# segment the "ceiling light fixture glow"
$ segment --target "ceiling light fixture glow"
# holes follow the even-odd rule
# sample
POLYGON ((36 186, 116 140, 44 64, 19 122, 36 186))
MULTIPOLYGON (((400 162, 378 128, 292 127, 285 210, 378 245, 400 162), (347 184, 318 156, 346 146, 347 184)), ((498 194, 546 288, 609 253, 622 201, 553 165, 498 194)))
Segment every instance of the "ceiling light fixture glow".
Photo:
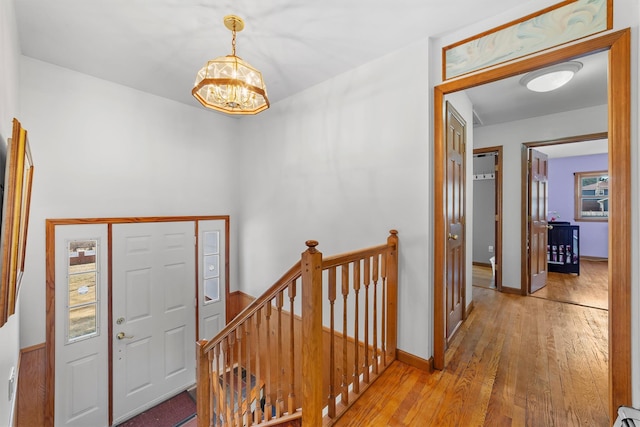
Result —
POLYGON ((520 83, 531 91, 540 92, 548 92, 559 88, 569 82, 582 67, 582 63, 574 61, 564 63, 527 73, 520 81, 520 83))
POLYGON ((234 15, 224 16, 225 27, 232 31, 232 54, 216 58, 207 62, 198 73, 192 93, 195 98, 204 106, 211 109, 234 115, 256 114, 269 108, 269 102, 264 81, 261 72, 240 58, 236 56, 236 33, 244 30, 244 20, 234 15))

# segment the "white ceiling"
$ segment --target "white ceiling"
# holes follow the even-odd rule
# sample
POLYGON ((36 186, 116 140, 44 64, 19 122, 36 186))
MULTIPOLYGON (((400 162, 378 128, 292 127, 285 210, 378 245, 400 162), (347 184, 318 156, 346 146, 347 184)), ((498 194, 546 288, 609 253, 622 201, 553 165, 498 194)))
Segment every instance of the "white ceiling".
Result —
POLYGON ((516 76, 489 84, 472 88, 465 91, 471 100, 474 107, 474 111, 483 126, 523 119, 530 117, 536 117, 583 108, 607 104, 607 79, 608 53, 606 51, 575 59, 583 64, 582 70, 578 71, 572 80, 564 86, 551 92, 539 93, 530 91, 524 86, 520 84, 520 79, 524 76, 516 76))
MULTIPOLYGON (((228 14, 240 15, 246 22, 245 30, 237 34, 237 54, 263 72, 271 104, 416 41, 446 33, 496 16, 513 7, 527 5, 531 11, 558 2, 554 0, 534 0, 516 3, 512 0, 328 0, 320 1, 290 0, 15 0, 20 46, 23 55, 194 106, 200 106, 190 93, 196 73, 207 60, 231 53, 231 33, 223 26, 223 17, 228 14)), ((484 124, 514 119, 516 110, 523 116, 546 114, 564 108, 593 105, 602 94, 600 85, 587 82, 587 63, 579 75, 586 77, 584 85, 576 78, 574 86, 582 88, 572 93, 567 89, 550 96, 551 102, 542 107, 535 103, 537 94, 528 93, 509 80, 474 89, 469 93, 484 124), (585 88, 600 88, 593 93, 585 88), (564 105, 571 98, 571 107, 564 105)))
POLYGON ((608 139, 602 139, 600 140, 594 140, 563 144, 559 144, 537 147, 535 149, 544 153, 550 158, 572 157, 578 155, 582 156, 587 155, 600 154, 608 152, 608 139))

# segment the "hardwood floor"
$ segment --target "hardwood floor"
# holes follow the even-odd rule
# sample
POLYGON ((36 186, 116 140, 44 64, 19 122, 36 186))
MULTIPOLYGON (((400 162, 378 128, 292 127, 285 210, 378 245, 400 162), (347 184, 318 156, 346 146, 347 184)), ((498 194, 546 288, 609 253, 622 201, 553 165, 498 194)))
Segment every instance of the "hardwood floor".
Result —
POLYGON ((607 312, 600 309, 536 298, 506 294, 475 286, 473 292, 475 307, 446 352, 447 366, 445 370, 428 373, 395 361, 335 425, 340 427, 355 426, 609 426, 608 399, 607 312))
MULTIPOLYGON (((581 260, 580 275, 551 272, 548 275, 547 285, 530 296, 556 301, 608 310, 608 261, 595 261, 581 260)), ((473 265, 472 282, 474 286, 495 289, 491 268, 483 265, 473 265)))
POLYGON ((472 267, 472 282, 473 286, 478 286, 491 289, 495 289, 495 284, 491 266, 479 265, 474 264, 472 267))
POLYGON ((46 351, 44 343, 21 350, 19 375, 18 379, 16 409, 15 421, 15 425, 19 427, 24 426, 41 426, 45 425, 44 409, 46 400, 45 384, 46 370, 46 351))
POLYGON ((608 265, 607 261, 589 261, 581 260, 580 267, 580 275, 549 272, 546 286, 531 295, 535 297, 548 299, 563 302, 582 305, 608 310, 608 265))

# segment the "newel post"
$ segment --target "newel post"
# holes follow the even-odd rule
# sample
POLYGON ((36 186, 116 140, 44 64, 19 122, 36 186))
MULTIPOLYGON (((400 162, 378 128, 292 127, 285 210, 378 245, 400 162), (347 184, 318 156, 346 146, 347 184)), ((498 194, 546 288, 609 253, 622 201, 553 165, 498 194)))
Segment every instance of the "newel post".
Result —
POLYGON ((198 427, 208 427, 210 423, 211 417, 209 401, 211 392, 210 387, 210 378, 209 359, 204 349, 209 341, 206 340, 201 340, 196 342, 196 371, 197 380, 196 399, 196 403, 197 423, 198 427))
POLYGON ((387 356, 388 360, 396 360, 397 338, 398 304, 398 244, 399 242, 397 230, 390 230, 390 236, 388 237, 387 244, 389 248, 387 255, 386 265, 387 273, 387 323, 386 327, 387 333, 387 356))
POLYGON ((322 343, 322 254, 316 248, 318 241, 306 241, 308 249, 302 253, 301 263, 302 293, 302 404, 303 417, 302 422, 302 427, 316 427, 322 425, 322 412, 323 408, 322 401, 322 356, 323 352, 322 343))

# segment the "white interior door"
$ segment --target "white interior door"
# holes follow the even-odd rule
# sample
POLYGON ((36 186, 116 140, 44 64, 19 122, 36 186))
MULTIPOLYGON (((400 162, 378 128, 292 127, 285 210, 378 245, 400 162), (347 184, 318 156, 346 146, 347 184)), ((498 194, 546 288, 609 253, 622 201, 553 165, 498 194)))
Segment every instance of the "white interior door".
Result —
POLYGON ((226 248, 226 220, 206 220, 198 222, 198 257, 199 261, 198 284, 199 314, 199 339, 211 340, 226 324, 226 248))
POLYGON ((107 307, 108 289, 108 230, 106 224, 85 224, 81 225, 56 225, 55 243, 55 426, 108 426, 108 311, 107 307))
POLYGON ((112 279, 113 421, 116 424, 195 384, 195 223, 187 221, 147 223, 115 224, 112 229, 112 279))

